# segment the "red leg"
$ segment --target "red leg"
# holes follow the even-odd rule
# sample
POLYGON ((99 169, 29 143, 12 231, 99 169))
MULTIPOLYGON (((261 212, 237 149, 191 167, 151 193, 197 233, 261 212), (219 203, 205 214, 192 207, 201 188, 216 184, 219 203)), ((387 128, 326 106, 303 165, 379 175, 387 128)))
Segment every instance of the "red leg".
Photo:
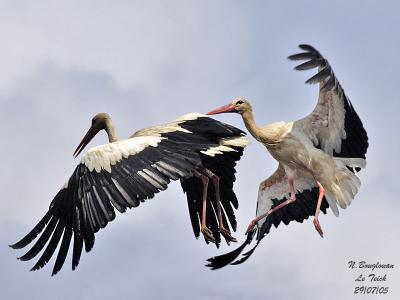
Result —
POLYGON ((230 231, 224 227, 223 222, 221 205, 220 198, 220 185, 219 187, 220 178, 212 172, 209 170, 205 168, 204 168, 199 171, 201 172, 206 176, 212 180, 214 187, 216 195, 216 207, 218 220, 219 228, 220 233, 222 234, 228 243, 231 242, 237 242, 237 240, 233 237, 231 235, 230 231))
POLYGON ((252 220, 248 226, 246 233, 246 234, 253 229, 260 220, 266 217, 276 211, 287 205, 296 201, 294 183, 294 179, 293 177, 289 177, 289 181, 291 193, 290 198, 280 204, 274 208, 259 216, 252 220))
POLYGON ((203 200, 201 226, 201 231, 203 235, 207 241, 215 243, 216 242, 214 237, 210 229, 207 227, 206 222, 207 201, 207 195, 209 179, 208 177, 196 171, 194 175, 202 180, 203 186, 203 200))
POLYGON ((325 190, 319 181, 316 180, 316 182, 319 187, 319 196, 316 209, 313 223, 314 223, 315 228, 321 237, 323 238, 323 232, 318 220, 318 216, 319 214, 322 201, 323 198, 325 193, 325 190))
POLYGON ((216 194, 216 205, 218 218, 219 228, 220 233, 222 234, 228 243, 231 242, 237 242, 236 238, 232 237, 230 231, 224 227, 223 222, 222 216, 222 212, 220 200, 220 194, 219 181, 220 181, 219 177, 214 174, 213 173, 212 179, 214 186, 216 194))

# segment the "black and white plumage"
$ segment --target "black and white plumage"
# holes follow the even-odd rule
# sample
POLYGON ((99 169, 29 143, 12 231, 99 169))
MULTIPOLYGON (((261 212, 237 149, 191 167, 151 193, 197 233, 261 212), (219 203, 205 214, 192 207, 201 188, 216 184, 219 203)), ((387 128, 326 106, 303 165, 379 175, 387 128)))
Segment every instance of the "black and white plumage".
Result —
MULTIPOLYGON (((199 114, 188 114, 170 123, 141 130, 126 140, 118 140, 110 118, 106 113, 96 115, 92 122, 92 126, 75 152, 77 156, 101 128, 107 131, 110 143, 92 148, 85 153, 72 175, 52 201, 48 211, 36 226, 22 239, 10 247, 17 249, 27 246, 40 234, 36 242, 24 256, 18 258, 25 261, 34 258, 44 248, 44 252, 31 270, 41 269, 52 257, 61 240, 52 275, 56 274, 63 266, 72 240, 73 241, 72 270, 78 266, 83 246, 88 253, 94 245, 96 231, 104 227, 116 217, 114 208, 123 213, 128 208, 137 207, 140 203, 152 197, 161 190, 165 190, 170 181, 180 179, 183 190, 187 193, 188 208, 195 236, 199 237, 202 218, 202 182, 194 175, 207 169, 220 178, 220 201, 223 207, 222 216, 225 228, 236 230, 236 221, 233 208, 238 208, 238 202, 233 189, 235 178, 235 166, 248 142, 243 132, 234 127, 199 114)), ((207 228, 211 231, 217 245, 220 241, 220 235, 216 207, 217 196, 212 185, 208 185, 207 199, 213 204, 207 206, 207 228)))
MULTIPOLYGON (((259 130, 266 132, 271 136, 275 134, 276 148, 265 142, 269 151, 279 162, 278 169, 267 179, 260 184, 257 203, 256 218, 249 227, 246 241, 237 249, 229 253, 209 259, 209 267, 216 269, 231 264, 240 264, 247 260, 254 251, 261 240, 269 233, 272 226, 278 227, 283 222, 286 226, 292 221, 302 222, 310 216, 314 216, 319 209, 324 213, 329 206, 335 215, 340 214, 337 205, 344 209, 350 204, 358 190, 361 182, 354 173, 365 166, 365 159, 368 146, 368 139, 367 134, 359 117, 336 77, 328 61, 314 48, 308 45, 299 45, 304 52, 287 57, 292 60, 308 60, 294 68, 298 70, 306 70, 318 67, 318 73, 305 82, 311 84, 319 83, 320 89, 319 98, 316 106, 312 113, 306 117, 295 122, 286 123, 282 122, 272 124, 259 130), (256 233, 257 244, 239 260, 232 263, 250 242, 256 233), (288 174, 294 178, 295 188, 295 201, 291 201, 291 191, 288 182, 288 174), (305 165, 309 163, 315 174, 321 173, 321 178, 309 175, 306 168, 301 169, 301 162, 305 165), (316 180, 320 180, 325 192, 318 208, 318 198, 322 194, 316 180), (251 225, 257 225, 253 231, 251 225)), ((245 115, 241 114, 250 132, 256 132, 255 126, 252 122, 252 115, 246 123, 245 115)), ((217 113, 232 110, 237 102, 234 101, 230 108, 216 109, 217 113)), ((314 219, 317 231, 322 235, 322 231, 317 226, 314 219)), ((266 140, 260 137, 261 142, 266 140)))

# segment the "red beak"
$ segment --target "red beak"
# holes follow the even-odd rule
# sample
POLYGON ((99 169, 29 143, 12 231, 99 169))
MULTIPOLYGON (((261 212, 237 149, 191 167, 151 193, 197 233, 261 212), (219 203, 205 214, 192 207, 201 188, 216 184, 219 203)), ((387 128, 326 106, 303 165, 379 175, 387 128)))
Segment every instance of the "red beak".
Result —
POLYGON ((97 131, 91 127, 86 134, 76 149, 73 155, 75 159, 78 156, 86 146, 92 139, 97 133, 99 131, 97 131))
POLYGON ((229 104, 227 105, 226 105, 211 111, 207 113, 207 115, 211 115, 225 113, 230 113, 237 112, 235 106, 233 104, 229 104))

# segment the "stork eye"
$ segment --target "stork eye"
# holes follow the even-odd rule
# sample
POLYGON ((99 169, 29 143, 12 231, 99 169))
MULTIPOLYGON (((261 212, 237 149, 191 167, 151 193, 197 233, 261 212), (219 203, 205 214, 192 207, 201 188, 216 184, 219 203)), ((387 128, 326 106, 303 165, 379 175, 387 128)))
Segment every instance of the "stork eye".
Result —
POLYGON ((240 100, 235 103, 239 105, 240 105, 244 103, 242 100, 240 100))

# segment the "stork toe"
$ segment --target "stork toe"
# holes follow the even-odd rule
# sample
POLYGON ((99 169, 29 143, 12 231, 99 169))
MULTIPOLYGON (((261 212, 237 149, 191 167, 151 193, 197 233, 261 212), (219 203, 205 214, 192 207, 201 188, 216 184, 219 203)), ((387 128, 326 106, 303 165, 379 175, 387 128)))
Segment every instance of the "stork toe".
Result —
POLYGON ((220 227, 219 230, 221 234, 226 240, 228 243, 229 245, 229 242, 237 242, 237 239, 235 238, 231 235, 230 231, 223 227, 220 227))
POLYGON ((323 234, 322 227, 321 227, 319 222, 318 219, 314 218, 314 221, 313 221, 315 228, 321 237, 322 238, 323 238, 323 234))
POLYGON ((210 242, 215 243, 216 243, 215 237, 213 235, 210 229, 206 227, 202 227, 201 230, 202 233, 205 239, 210 242))
POLYGON ((253 230, 257 223, 256 219, 252 220, 248 226, 248 227, 245 233, 246 235, 251 231, 253 230))

